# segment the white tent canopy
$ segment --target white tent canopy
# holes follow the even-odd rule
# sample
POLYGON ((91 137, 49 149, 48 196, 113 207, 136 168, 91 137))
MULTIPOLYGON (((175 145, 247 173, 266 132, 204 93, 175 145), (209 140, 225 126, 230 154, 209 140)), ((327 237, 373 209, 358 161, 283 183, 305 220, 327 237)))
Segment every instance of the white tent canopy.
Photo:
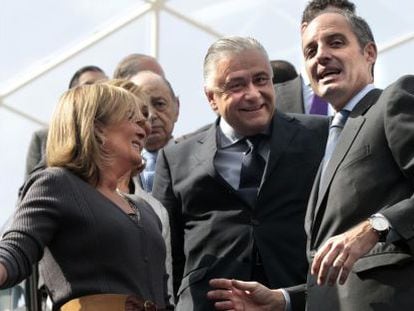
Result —
MULTIPOLYGON (((303 0, 169 0, 109 0, 105 1, 89 0, 56 1, 50 0, 26 1, 4 1, 0 13, 0 35, 3 45, 0 51, 0 142, 2 148, 0 166, 1 175, 0 180, 0 226, 13 211, 17 196, 17 190, 23 181, 27 148, 33 131, 46 125, 61 93, 65 90, 73 73, 79 68, 86 65, 96 65, 103 68, 110 77, 118 61, 129 53, 141 53, 153 55, 159 59, 181 102, 180 115, 174 131, 177 136, 198 128, 215 119, 204 97, 202 78, 202 62, 208 47, 217 37, 231 35, 251 36, 260 40, 267 50, 271 59, 286 59, 301 69, 299 25, 302 11, 307 1, 303 0)), ((414 72, 414 64, 410 51, 414 51, 414 20, 411 16, 414 8, 414 2, 407 0, 390 1, 386 0, 354 0, 358 13, 365 18, 372 27, 380 52, 375 74, 377 87, 384 87, 401 75, 414 72)))

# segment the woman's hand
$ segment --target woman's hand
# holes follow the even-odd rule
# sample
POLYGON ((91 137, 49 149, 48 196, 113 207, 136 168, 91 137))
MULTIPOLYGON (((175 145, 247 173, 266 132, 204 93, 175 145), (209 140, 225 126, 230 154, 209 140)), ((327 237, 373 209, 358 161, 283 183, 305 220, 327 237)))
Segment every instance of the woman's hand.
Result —
POLYGON ((7 279, 7 271, 4 265, 0 263, 0 285, 3 285, 7 279))

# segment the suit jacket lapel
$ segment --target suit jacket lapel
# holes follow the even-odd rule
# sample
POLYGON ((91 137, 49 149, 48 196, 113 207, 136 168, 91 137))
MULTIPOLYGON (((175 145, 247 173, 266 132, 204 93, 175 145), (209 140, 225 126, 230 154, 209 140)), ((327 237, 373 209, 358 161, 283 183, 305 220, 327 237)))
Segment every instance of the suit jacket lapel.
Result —
POLYGON ((214 165, 214 159, 217 152, 217 132, 218 118, 214 125, 212 125, 210 129, 207 130, 205 135, 198 140, 198 148, 196 148, 194 155, 194 168, 198 167, 203 169, 208 175, 232 192, 236 192, 234 188, 218 173, 214 165))
MULTIPOLYGON (((320 172, 317 173, 319 177, 316 181, 311 194, 311 198, 317 196, 316 205, 313 206, 314 211, 309 211, 309 216, 313 215, 313 222, 317 224, 317 219, 323 214, 325 205, 323 202, 328 192, 331 183, 339 167, 351 146, 361 129, 365 121, 364 113, 375 103, 381 93, 381 90, 375 89, 370 92, 358 103, 350 114, 339 139, 336 147, 326 168, 323 185, 319 185, 320 179, 320 172)), ((312 209, 311 202, 309 202, 308 208, 312 209)), ((313 232, 316 228, 312 228, 313 232)))
POLYGON ((353 142, 365 120, 365 117, 359 116, 355 118, 349 117, 347 122, 342 132, 334 151, 328 164, 325 171, 324 180, 324 184, 320 185, 320 189, 318 199, 318 206, 319 206, 328 189, 330 183, 339 166, 353 142))
POLYGON ((285 151, 295 136, 299 128, 292 126, 292 122, 295 120, 293 117, 280 113, 276 112, 273 118, 272 125, 271 134, 269 144, 270 151, 266 164, 262 186, 276 167, 278 161, 285 151))
POLYGON ((211 176, 215 178, 219 175, 216 170, 214 166, 214 157, 217 151, 216 125, 214 125, 209 129, 207 130, 205 135, 198 140, 199 147, 195 149, 194 157, 195 159, 195 166, 200 166, 211 176))
POLYGON ((321 163, 316 174, 315 178, 310 195, 307 206, 305 220, 305 231, 308 237, 311 237, 313 222, 317 205, 319 189, 319 186, 321 177, 322 167, 322 163, 321 163))

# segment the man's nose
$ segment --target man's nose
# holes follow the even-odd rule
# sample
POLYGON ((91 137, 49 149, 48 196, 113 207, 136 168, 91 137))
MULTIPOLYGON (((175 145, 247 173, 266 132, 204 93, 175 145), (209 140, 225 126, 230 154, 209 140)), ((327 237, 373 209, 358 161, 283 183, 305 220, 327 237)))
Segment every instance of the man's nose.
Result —
POLYGON ((154 120, 157 116, 155 109, 156 108, 149 107, 148 112, 148 119, 149 121, 154 120))
POLYGON ((252 82, 251 82, 246 86, 245 95, 246 99, 255 99, 260 97, 261 95, 259 90, 257 86, 252 82))
POLYGON ((329 60, 330 60, 332 56, 329 48, 323 45, 322 45, 318 47, 316 58, 319 63, 324 63, 329 60))

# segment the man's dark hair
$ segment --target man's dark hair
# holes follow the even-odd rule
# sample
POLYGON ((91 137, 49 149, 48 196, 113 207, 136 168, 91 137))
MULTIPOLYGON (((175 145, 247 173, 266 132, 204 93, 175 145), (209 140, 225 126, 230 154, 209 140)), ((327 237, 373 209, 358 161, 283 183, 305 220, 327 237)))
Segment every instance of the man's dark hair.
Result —
POLYGON ((355 4, 347 0, 310 0, 304 10, 302 15, 302 19, 301 23, 308 23, 314 19, 320 12, 328 8, 328 7, 332 7, 337 8, 341 10, 346 10, 350 12, 355 13, 355 4))
POLYGON ((298 76, 297 72, 294 66, 290 62, 283 60, 273 60, 271 61, 270 61, 273 73, 273 79, 272 77, 273 84, 286 82, 295 78, 298 76))
POLYGON ((87 65, 89 66, 80 67, 82 68, 78 69, 72 77, 69 84, 69 89, 70 89, 78 85, 80 76, 84 73, 87 72, 91 71, 92 72, 99 72, 105 74, 105 72, 100 68, 96 66, 92 65, 87 65))
POLYGON ((333 12, 337 12, 345 17, 349 23, 353 32, 355 35, 357 39, 361 49, 364 49, 367 44, 371 42, 375 44, 375 40, 371 29, 367 22, 361 17, 351 12, 347 11, 335 11, 333 12))

